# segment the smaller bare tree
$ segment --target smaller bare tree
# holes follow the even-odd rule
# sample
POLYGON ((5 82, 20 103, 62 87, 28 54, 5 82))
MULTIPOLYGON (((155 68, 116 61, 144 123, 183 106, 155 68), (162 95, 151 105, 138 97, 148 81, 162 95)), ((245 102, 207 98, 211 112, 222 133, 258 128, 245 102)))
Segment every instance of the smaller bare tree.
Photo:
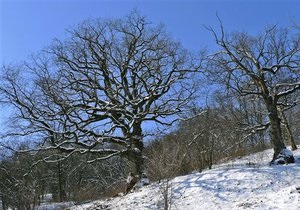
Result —
MULTIPOLYGON (((267 28, 263 34, 258 36, 252 36, 246 33, 236 33, 226 34, 221 23, 221 29, 220 36, 213 28, 208 28, 212 33, 220 49, 219 51, 210 56, 207 69, 212 73, 211 76, 216 75, 217 80, 232 90, 236 91, 242 96, 251 95, 261 98, 268 112, 267 116, 270 124, 269 128, 271 141, 273 144, 274 150, 273 163, 278 158, 279 154, 284 152, 285 146, 282 136, 281 120, 279 117, 278 106, 287 104, 285 100, 287 96, 297 95, 290 98, 299 98, 300 82, 300 35, 298 31, 294 31, 287 29, 279 29, 275 26, 270 28, 267 28)), ((294 158, 288 154, 289 158, 286 156, 286 162, 293 162, 294 158)))

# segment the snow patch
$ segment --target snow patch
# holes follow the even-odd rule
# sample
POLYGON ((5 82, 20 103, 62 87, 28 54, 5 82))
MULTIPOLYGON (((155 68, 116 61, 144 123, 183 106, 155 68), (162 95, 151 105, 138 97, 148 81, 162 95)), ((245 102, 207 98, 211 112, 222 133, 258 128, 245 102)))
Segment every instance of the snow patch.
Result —
POLYGON ((291 150, 287 149, 282 149, 280 153, 281 154, 287 156, 293 156, 293 154, 291 150))
MULTIPOLYGON (((166 180, 159 183, 155 183, 139 188, 135 192, 122 196, 105 200, 99 200, 84 205, 71 207, 71 210, 80 210, 87 209, 91 210, 98 209, 118 209, 122 210, 143 209, 163 209, 166 204, 172 209, 199 210, 205 209, 214 210, 220 209, 225 210, 253 209, 258 210, 300 210, 300 161, 292 164, 284 165, 269 165, 269 161, 272 156, 273 150, 267 150, 265 151, 231 161, 227 163, 214 166, 214 169, 175 178, 168 181, 166 180)), ((296 150, 294 155, 297 161, 300 157, 300 150, 296 150)), ((289 151, 282 151, 289 156, 289 151)))

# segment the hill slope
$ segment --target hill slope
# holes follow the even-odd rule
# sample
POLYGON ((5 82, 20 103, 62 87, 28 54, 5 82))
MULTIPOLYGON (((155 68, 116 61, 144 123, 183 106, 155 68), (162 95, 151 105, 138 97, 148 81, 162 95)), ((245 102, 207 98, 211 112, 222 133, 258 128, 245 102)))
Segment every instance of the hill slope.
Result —
POLYGON ((71 210, 94 209, 131 210, 154 209, 164 209, 164 205, 169 204, 169 209, 200 210, 204 209, 211 210, 219 209, 222 210, 250 209, 273 210, 277 209, 292 210, 300 209, 300 149, 294 152, 296 163, 287 165, 269 166, 268 161, 272 159, 272 150, 268 150, 235 160, 228 163, 215 166, 214 169, 175 178, 168 182, 154 183, 127 195, 106 200, 101 200, 79 206, 72 207, 71 210), (166 202, 166 191, 168 191, 167 202, 166 202))

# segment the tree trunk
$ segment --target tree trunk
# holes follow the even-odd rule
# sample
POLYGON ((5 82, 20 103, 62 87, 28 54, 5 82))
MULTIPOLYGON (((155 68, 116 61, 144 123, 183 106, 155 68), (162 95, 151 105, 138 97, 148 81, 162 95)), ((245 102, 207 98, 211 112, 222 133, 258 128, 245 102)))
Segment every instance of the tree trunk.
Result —
POLYGON ((277 107, 275 106, 269 107, 269 111, 270 129, 270 133, 271 141, 273 145, 274 150, 273 161, 275 160, 281 151, 281 150, 286 148, 284 143, 282 137, 281 123, 279 118, 278 115, 277 107))
POLYGON ((135 150, 133 152, 133 162, 134 166, 133 171, 134 174, 139 176, 140 178, 143 172, 143 168, 144 162, 143 154, 142 153, 144 148, 142 140, 139 140, 139 141, 135 143, 135 150))
POLYGON ((138 176, 141 178, 143 171, 144 160, 143 155, 144 146, 142 136, 142 130, 140 122, 133 125, 133 132, 132 132, 130 141, 131 143, 131 153, 129 158, 133 163, 133 167, 132 172, 133 174, 138 176))
POLYGON ((2 207, 2 209, 4 210, 8 209, 6 207, 6 200, 3 194, 1 197, 2 207))
POLYGON ((136 183, 141 180, 143 172, 144 159, 142 153, 144 148, 143 143, 141 136, 137 135, 133 135, 131 139, 130 137, 131 148, 130 149, 126 155, 128 159, 132 164, 131 172, 130 172, 128 177, 127 178, 126 188, 124 193, 126 194, 132 189, 133 189, 136 183))
POLYGON ((262 76, 260 82, 263 95, 262 94, 267 109, 268 111, 268 115, 270 122, 270 129, 269 127, 271 141, 273 145, 274 153, 271 163, 278 164, 293 163, 294 161, 293 153, 287 150, 283 140, 282 134, 281 123, 278 112, 278 107, 277 103, 278 101, 278 97, 274 96, 272 97, 265 83, 265 79, 263 75, 262 76))
POLYGON ((58 163, 58 180, 59 196, 59 201, 61 202, 65 201, 66 194, 65 191, 65 181, 63 175, 63 170, 62 166, 63 167, 60 161, 58 163))
POLYGON ((292 133, 291 129, 289 125, 283 109, 281 108, 280 107, 280 111, 282 118, 282 123, 286 129, 288 137, 289 143, 290 141, 291 149, 293 150, 297 150, 297 147, 292 133))

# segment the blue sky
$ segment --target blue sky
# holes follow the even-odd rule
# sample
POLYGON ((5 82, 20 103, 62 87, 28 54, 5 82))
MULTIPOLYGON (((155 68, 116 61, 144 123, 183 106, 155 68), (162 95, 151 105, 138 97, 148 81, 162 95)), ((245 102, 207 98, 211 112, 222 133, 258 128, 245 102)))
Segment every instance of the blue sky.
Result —
MULTIPOLYGON (((275 24, 282 26, 290 25, 292 21, 300 25, 300 1, 294 0, 204 0, 172 0, 117 0, 97 0, 0 0, 0 65, 14 63, 24 60, 32 53, 38 53, 39 50, 51 43, 54 38, 65 39, 65 29, 74 25, 87 18, 101 17, 102 18, 121 17, 129 13, 130 10, 137 9, 151 21, 156 24, 160 23, 164 23, 167 29, 174 38, 182 43, 184 47, 194 50, 198 50, 203 47, 214 48, 214 43, 210 33, 202 25, 218 26, 218 21, 216 17, 216 12, 220 16, 227 31, 238 30, 247 31, 254 34, 262 31, 266 25, 275 24)), ((4 110, 0 111, 0 125, 4 118, 4 110)))
POLYGON ((64 39, 65 35, 65 29, 87 18, 102 17, 102 18, 113 17, 121 17, 129 13, 130 10, 137 9, 151 21, 154 23, 164 23, 167 29, 174 38, 182 43, 186 48, 197 50, 203 47, 213 47, 214 44, 209 32, 202 25, 210 25, 217 28, 218 23, 216 13, 220 16, 225 26, 226 30, 241 30, 256 33, 263 30, 264 26, 271 24, 285 25, 289 25, 292 21, 300 23, 300 1, 280 0, 212 0, 196 0, 192 1, 186 0, 122 0, 106 0, 37 0, 0 0, 0 65, 5 64, 14 63, 25 59, 32 53, 36 53, 41 49, 51 43, 54 38, 64 39))

